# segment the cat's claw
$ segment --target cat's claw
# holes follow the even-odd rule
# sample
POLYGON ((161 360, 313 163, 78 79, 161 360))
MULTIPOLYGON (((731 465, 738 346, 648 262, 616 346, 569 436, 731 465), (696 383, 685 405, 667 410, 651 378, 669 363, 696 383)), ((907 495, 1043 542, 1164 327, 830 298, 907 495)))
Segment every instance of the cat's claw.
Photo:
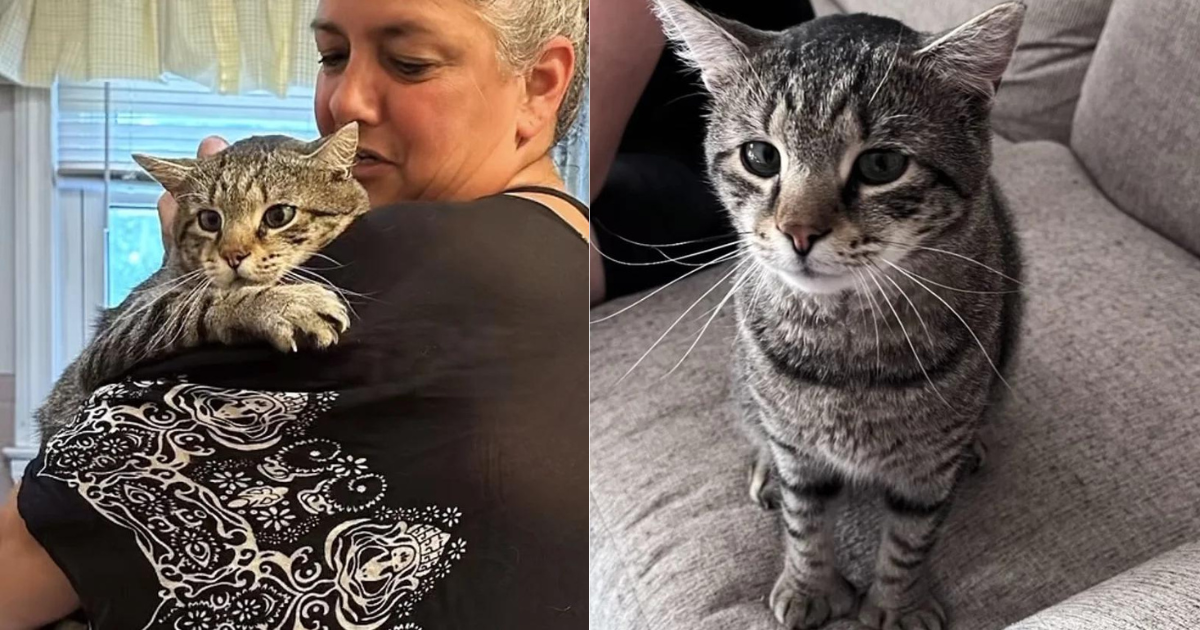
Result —
POLYGON ((856 601, 854 588, 839 575, 825 583, 804 583, 793 578, 785 572, 777 581, 770 595, 769 604, 776 619, 788 630, 801 629, 805 630, 819 628, 832 620, 847 616, 852 612, 856 601))
POLYGON ((760 459, 752 463, 749 469, 749 477, 748 484, 750 498, 764 510, 770 511, 778 509, 782 503, 781 492, 774 476, 771 472, 771 466, 760 459))
POLYGON ((975 474, 981 472, 984 468, 986 463, 988 450, 985 443, 977 437, 972 443, 968 457, 968 473, 975 474))
POLYGON ((944 630, 946 626, 946 615, 941 605, 932 596, 916 605, 899 608, 885 607, 871 594, 867 594, 859 613, 859 622, 874 630, 944 630))
POLYGON ((283 352, 297 352, 302 344, 323 350, 339 342, 339 335, 350 327, 347 308, 337 295, 328 289, 314 284, 273 286, 263 297, 271 303, 273 316, 265 331, 266 340, 283 352))

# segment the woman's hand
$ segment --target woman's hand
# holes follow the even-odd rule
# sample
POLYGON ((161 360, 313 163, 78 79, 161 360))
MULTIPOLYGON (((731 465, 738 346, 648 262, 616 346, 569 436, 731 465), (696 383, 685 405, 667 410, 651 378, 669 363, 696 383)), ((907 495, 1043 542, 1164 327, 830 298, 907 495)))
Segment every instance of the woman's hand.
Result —
MULTIPOLYGON (((164 250, 169 251, 173 243, 173 234, 172 229, 178 206, 171 194, 164 192, 159 198, 157 206, 162 234, 164 250)), ((229 143, 219 136, 209 136, 200 143, 197 153, 197 157, 207 157, 218 153, 228 147, 229 143)))
POLYGON ((18 486, 0 509, 0 571, 0 630, 23 630, 37 628, 67 616, 79 607, 79 600, 66 576, 29 532, 17 510, 18 486))

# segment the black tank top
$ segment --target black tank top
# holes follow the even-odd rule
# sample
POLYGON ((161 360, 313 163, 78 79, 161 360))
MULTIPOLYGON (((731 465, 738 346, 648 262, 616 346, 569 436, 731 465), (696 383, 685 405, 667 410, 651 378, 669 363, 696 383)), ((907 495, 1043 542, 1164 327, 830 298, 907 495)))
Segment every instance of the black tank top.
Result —
POLYGON ((29 467, 20 490, 18 508, 30 531, 70 579, 95 630, 143 628, 265 628, 496 629, 585 628, 587 620, 587 255, 576 233, 548 208, 519 197, 500 195, 467 204, 415 204, 372 210, 323 251, 339 265, 310 261, 326 280, 345 290, 356 313, 351 328, 331 351, 284 356, 264 347, 205 347, 144 367, 96 392, 73 427, 59 434, 29 467))

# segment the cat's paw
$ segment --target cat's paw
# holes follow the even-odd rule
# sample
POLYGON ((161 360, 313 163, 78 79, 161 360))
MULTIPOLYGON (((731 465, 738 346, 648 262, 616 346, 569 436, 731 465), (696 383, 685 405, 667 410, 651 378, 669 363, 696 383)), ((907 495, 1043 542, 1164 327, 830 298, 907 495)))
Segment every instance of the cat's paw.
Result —
POLYGON ((769 511, 778 509, 782 504, 781 490, 769 464, 765 464, 760 460, 750 464, 748 475, 748 486, 750 498, 763 509, 769 511))
POLYGON ((775 584, 769 599, 769 605, 777 621, 789 630, 818 628, 833 620, 850 615, 854 608, 857 598, 854 588, 839 574, 827 579, 815 580, 803 580, 794 578, 786 568, 775 584))
POLYGON ((915 605, 901 606, 891 606, 884 603, 875 595, 876 591, 872 589, 863 601, 859 614, 859 622, 874 630, 944 630, 947 626, 944 608, 931 595, 915 605))
POLYGON ((277 285, 268 290, 266 296, 273 307, 264 331, 267 340, 281 352, 296 352, 301 345, 308 345, 320 349, 328 348, 338 342, 340 334, 346 331, 350 323, 347 308, 340 298, 328 288, 314 284, 277 285))

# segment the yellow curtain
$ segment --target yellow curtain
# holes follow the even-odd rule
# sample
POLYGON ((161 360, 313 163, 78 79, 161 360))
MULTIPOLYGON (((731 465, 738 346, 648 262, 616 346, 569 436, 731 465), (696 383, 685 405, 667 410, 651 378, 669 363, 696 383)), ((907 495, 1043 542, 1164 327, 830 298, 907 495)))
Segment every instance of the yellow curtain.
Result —
POLYGON ((191 79, 222 93, 241 93, 263 89, 282 96, 289 86, 312 86, 319 64, 308 25, 315 13, 317 0, 11 0, 0 15, 0 74, 22 85, 49 87, 57 78, 74 81, 132 79, 158 80, 167 72, 191 79))

